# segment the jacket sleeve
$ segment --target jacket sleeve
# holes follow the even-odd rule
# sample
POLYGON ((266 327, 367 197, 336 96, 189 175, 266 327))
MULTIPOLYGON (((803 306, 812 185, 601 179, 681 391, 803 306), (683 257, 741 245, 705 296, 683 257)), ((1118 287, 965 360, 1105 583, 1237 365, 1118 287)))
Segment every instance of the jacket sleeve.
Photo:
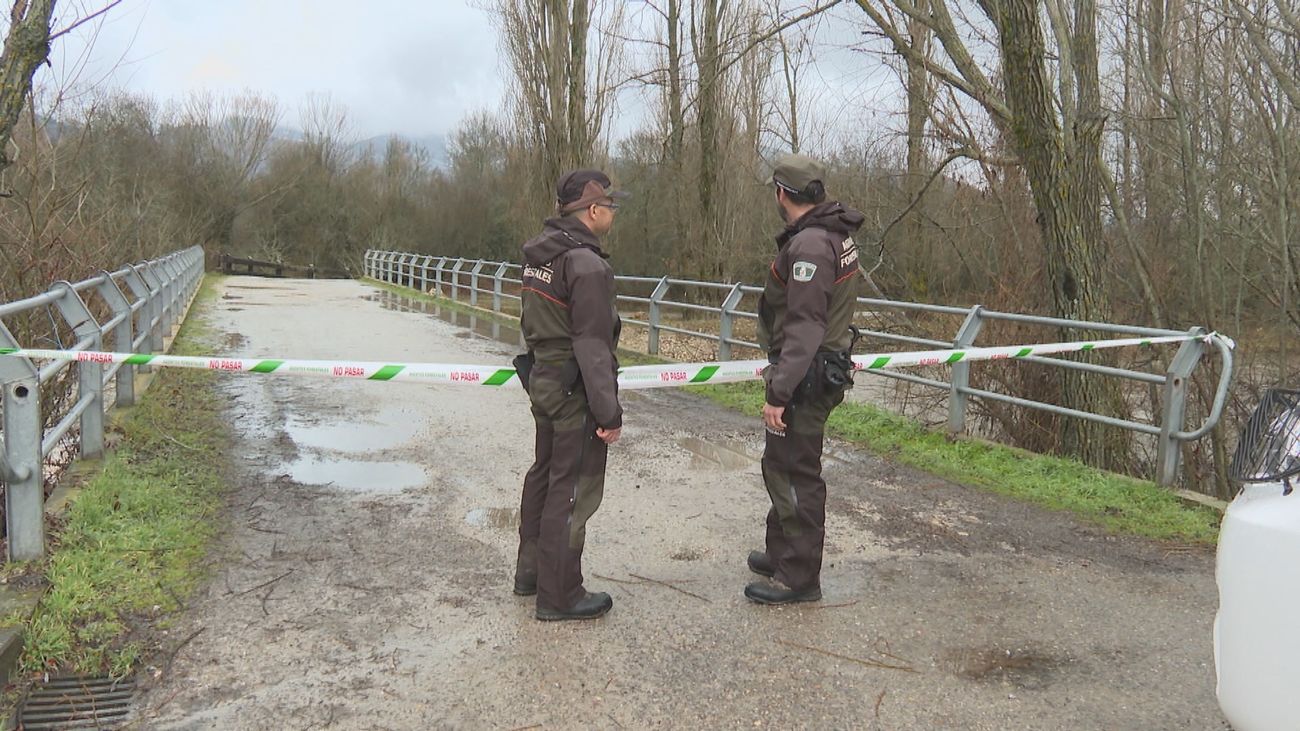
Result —
POLYGON ((607 429, 619 428, 622 424, 622 410, 617 397, 617 363, 614 350, 615 315, 614 311, 615 285, 612 270, 602 262, 587 262, 575 261, 570 286, 570 321, 573 351, 581 372, 589 408, 598 426, 607 429))
POLYGON ((786 406, 794 396, 795 391, 812 364, 815 355, 825 338, 829 304, 836 271, 836 262, 832 255, 832 250, 816 232, 806 230, 798 235, 790 242, 788 256, 792 264, 791 271, 781 273, 787 276, 787 309, 782 326, 784 341, 774 373, 768 381, 767 402, 774 406, 786 406), (813 267, 810 277, 806 277, 809 266, 813 267))

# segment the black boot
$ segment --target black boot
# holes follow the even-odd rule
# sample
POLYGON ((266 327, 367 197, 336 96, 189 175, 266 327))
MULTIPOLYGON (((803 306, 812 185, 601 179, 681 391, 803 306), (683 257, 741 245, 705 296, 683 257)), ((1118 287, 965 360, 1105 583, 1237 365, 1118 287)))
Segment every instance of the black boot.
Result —
POLYGON ((756 603, 772 605, 780 605, 801 602, 821 601, 822 595, 819 584, 815 584, 802 590, 795 590, 791 589, 779 581, 770 580, 751 583, 745 588, 744 593, 747 598, 756 603))
POLYGON ((565 610, 556 610, 537 606, 535 614, 536 619, 544 621, 581 620, 598 618, 606 613, 611 609, 613 604, 612 599, 607 593, 601 592, 597 593, 588 593, 571 607, 565 610))
POLYGON ((516 574, 514 581, 513 594, 520 596, 534 596, 537 592, 536 576, 524 576, 516 574))
POLYGON ((774 576, 774 568, 769 557, 765 552, 757 551, 751 551, 748 556, 747 561, 748 567, 750 571, 761 576, 770 577, 774 576))

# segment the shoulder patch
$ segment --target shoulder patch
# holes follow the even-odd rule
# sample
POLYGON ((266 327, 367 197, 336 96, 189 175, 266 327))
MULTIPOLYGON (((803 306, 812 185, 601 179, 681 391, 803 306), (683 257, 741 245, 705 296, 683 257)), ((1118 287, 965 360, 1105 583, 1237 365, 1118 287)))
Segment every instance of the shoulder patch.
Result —
POLYGON ((792 276, 795 281, 804 282, 808 282, 812 280, 817 269, 817 265, 806 261, 797 261, 792 268, 792 276))

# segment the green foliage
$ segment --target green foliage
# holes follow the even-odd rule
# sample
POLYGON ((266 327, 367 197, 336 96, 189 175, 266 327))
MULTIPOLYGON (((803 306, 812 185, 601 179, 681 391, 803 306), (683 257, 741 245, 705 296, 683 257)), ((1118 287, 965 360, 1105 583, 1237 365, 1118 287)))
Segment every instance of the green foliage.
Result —
MULTIPOLYGON (((1209 508, 1187 506, 1169 491, 1150 482, 1096 469, 1069 459, 1034 454, 999 445, 964 439, 951 439, 916 422, 871 405, 848 402, 836 409, 828 422, 828 432, 894 460, 959 483, 983 488, 1052 509, 1068 511, 1110 530, 1158 539, 1213 544, 1217 538, 1219 515, 1209 508)), ((759 414, 764 398, 761 384, 747 383, 700 387, 695 389, 717 402, 746 413, 759 414)))
MULTIPOLYGON (((145 648, 131 633, 140 622, 180 608, 182 599, 202 580, 201 563, 215 527, 224 482, 221 470, 228 441, 211 372, 166 368, 159 372, 139 403, 121 417, 122 442, 73 501, 46 572, 50 586, 29 624, 21 667, 28 672, 63 670, 125 674, 140 658, 145 648)), ((202 325, 188 322, 173 352, 186 353, 201 349, 202 325)))

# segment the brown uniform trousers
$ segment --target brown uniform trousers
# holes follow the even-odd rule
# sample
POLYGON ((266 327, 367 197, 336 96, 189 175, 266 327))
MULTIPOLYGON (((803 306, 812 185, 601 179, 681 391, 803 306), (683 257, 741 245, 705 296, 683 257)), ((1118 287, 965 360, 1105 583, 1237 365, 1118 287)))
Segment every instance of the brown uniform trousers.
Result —
POLYGON ((765 485, 772 502, 766 525, 766 552, 775 570, 774 578, 797 592, 819 585, 825 530, 826 484, 821 475, 821 462, 826 422, 831 411, 844 400, 844 390, 814 394, 798 403, 787 406, 783 420, 787 426, 783 436, 767 430, 765 449, 761 465, 765 485))
POLYGON ((607 445, 595 436, 596 425, 589 410, 585 393, 580 385, 570 394, 562 381, 562 367, 538 363, 532 370, 529 391, 536 428, 535 460, 524 479, 520 518, 520 543, 517 577, 536 576, 537 606, 558 610, 567 609, 585 596, 581 562, 588 520, 600 505, 603 496, 607 445))

